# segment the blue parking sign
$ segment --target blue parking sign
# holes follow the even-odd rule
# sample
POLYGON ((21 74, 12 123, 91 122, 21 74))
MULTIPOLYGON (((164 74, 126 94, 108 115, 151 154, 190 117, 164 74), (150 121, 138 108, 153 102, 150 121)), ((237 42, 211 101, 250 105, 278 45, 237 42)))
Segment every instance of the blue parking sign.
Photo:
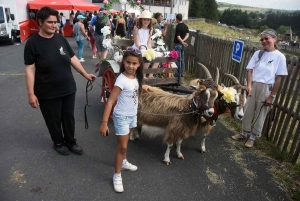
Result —
POLYGON ((236 61, 240 63, 241 62, 243 50, 244 42, 239 40, 235 40, 234 42, 232 54, 232 58, 235 62, 236 61))

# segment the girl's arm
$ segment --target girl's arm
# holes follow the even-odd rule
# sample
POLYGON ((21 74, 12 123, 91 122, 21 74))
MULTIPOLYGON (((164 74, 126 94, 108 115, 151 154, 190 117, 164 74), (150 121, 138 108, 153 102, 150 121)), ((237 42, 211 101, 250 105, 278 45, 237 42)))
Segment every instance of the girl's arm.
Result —
POLYGON ((105 108, 101 122, 101 126, 100 127, 99 132, 102 136, 106 136, 107 131, 109 134, 109 129, 107 125, 112 108, 118 97, 121 92, 121 90, 118 86, 114 86, 114 87, 110 95, 107 103, 105 107, 105 108))
POLYGON ((140 47, 139 38, 138 32, 138 28, 135 26, 133 30, 134 43, 138 49, 140 47))
POLYGON ((153 28, 151 28, 149 35, 148 42, 147 40, 147 45, 148 49, 152 49, 151 37, 153 32, 153 28))

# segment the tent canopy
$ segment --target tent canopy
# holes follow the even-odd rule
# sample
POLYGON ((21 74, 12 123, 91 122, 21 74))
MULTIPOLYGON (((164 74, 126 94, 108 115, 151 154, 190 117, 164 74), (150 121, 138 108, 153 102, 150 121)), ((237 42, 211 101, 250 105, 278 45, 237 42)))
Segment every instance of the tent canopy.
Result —
POLYGON ((48 6, 54 9, 59 10, 82 10, 97 11, 101 8, 99 6, 82 0, 41 0, 33 0, 35 1, 28 2, 28 8, 31 9, 39 9, 45 6, 48 6))

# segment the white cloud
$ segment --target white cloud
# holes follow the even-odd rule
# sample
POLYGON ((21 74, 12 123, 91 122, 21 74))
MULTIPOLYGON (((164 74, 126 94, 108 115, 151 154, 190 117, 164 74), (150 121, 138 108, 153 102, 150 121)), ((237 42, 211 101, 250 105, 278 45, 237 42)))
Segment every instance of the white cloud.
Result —
POLYGON ((217 0, 217 2, 224 2, 232 4, 236 4, 248 6, 264 8, 282 9, 289 10, 300 10, 300 0, 245 0, 217 0))

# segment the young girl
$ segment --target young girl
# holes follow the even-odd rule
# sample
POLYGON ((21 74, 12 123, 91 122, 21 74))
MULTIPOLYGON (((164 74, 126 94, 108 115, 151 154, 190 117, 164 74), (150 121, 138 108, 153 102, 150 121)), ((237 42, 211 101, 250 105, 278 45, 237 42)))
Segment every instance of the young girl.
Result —
MULTIPOLYGON (((152 18, 152 15, 150 11, 146 10, 144 10, 141 14, 138 19, 137 27, 135 26, 133 30, 134 44, 132 47, 136 49, 140 49, 142 52, 148 49, 150 49, 152 48, 151 43, 151 38, 153 30, 152 25, 156 20, 152 18)), ((149 67, 150 63, 145 63, 144 65, 144 69, 146 69, 149 67)))
POLYGON ((117 79, 115 83, 114 87, 106 105, 101 123, 100 131, 99 131, 101 135, 106 136, 109 134, 109 129, 107 125, 110 113, 112 109, 113 104, 117 101, 116 105, 113 112, 113 118, 114 126, 117 137, 118 144, 115 156, 115 173, 113 177, 113 182, 115 192, 122 192, 124 191, 121 174, 121 169, 124 170, 137 171, 137 166, 133 165, 127 161, 126 152, 127 154, 127 147, 129 138, 129 134, 132 128, 136 127, 137 123, 137 116, 138 96, 142 90, 143 70, 142 66, 143 62, 142 55, 140 51, 133 48, 128 48, 123 57, 122 65, 120 69, 120 74, 117 79))

